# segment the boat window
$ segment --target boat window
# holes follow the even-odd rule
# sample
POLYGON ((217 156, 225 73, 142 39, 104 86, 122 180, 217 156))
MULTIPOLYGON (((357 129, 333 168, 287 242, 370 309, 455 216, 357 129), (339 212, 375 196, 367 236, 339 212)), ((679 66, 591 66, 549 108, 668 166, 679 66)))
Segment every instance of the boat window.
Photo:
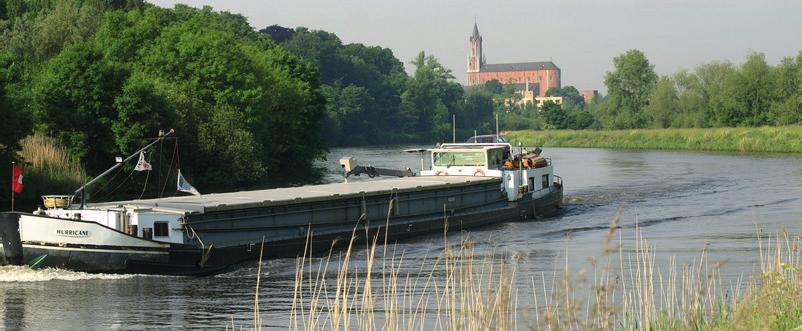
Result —
POLYGON ((154 222, 154 236, 159 237, 169 236, 168 227, 168 223, 166 222, 154 222))
POLYGON ((449 151, 445 152, 433 152, 433 162, 435 166, 485 166, 485 155, 484 151, 472 151, 466 152, 449 151))
POLYGON ((501 168, 504 158, 504 153, 503 149, 492 149, 488 150, 488 166, 492 168, 501 168))
POLYGON ((549 175, 547 174, 543 175, 542 176, 542 188, 546 188, 549 187, 549 175))

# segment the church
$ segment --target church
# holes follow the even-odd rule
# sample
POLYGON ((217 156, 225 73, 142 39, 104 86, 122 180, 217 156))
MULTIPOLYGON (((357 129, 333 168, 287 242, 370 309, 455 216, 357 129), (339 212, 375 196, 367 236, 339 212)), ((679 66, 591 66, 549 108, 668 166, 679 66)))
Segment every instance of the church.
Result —
POLYGON ((520 90, 530 91, 535 96, 544 97, 547 90, 553 87, 561 87, 561 73, 560 68, 550 61, 514 63, 486 64, 482 46, 482 39, 475 22, 473 32, 469 39, 470 50, 468 55, 467 78, 467 86, 482 85, 486 82, 495 79, 504 84, 514 84, 520 87, 520 90))

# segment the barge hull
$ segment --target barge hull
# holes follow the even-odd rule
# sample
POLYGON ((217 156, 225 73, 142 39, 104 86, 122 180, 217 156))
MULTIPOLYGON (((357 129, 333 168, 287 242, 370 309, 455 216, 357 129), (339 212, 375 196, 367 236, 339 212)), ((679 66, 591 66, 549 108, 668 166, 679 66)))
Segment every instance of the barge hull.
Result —
POLYGON ((559 209, 562 199, 562 186, 553 186, 543 191, 526 193, 519 201, 509 202, 500 194, 498 179, 472 178, 465 183, 432 189, 417 187, 404 191, 395 190, 369 195, 362 191, 354 195, 339 196, 333 200, 337 205, 335 214, 344 217, 327 219, 318 215, 308 219, 293 214, 333 201, 300 201, 292 198, 292 203, 261 205, 246 209, 232 209, 228 206, 215 206, 206 214, 187 215, 187 224, 192 227, 194 235, 202 237, 207 245, 198 245, 191 241, 185 244, 168 244, 135 237, 93 222, 55 218, 24 213, 0 213, 0 234, 4 243, 0 249, 0 264, 24 264, 47 254, 41 266, 93 272, 187 275, 205 275, 223 272, 242 262, 259 259, 261 241, 264 237, 264 258, 281 258, 325 254, 335 248, 348 245, 352 237, 360 244, 376 239, 379 243, 389 242, 430 233, 441 233, 445 230, 457 231, 511 221, 522 221, 550 215, 559 209), (74 232, 61 232, 77 236, 55 240, 42 237, 32 240, 25 235, 35 233, 54 235, 56 229, 66 229, 74 232), (227 245, 225 239, 245 236, 250 231, 252 239, 227 245), (290 214, 290 221, 270 217, 290 214), (231 219, 232 212, 243 213, 231 219), (81 238, 84 232, 94 238, 81 238), (240 216, 244 223, 236 221, 240 216))

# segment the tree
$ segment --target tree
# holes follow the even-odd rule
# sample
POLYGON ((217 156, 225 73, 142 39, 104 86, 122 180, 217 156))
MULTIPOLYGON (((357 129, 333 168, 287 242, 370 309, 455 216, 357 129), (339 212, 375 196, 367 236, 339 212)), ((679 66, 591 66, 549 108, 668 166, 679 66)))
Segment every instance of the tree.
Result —
POLYGON ((282 44, 290 52, 316 65, 320 72, 320 81, 324 84, 330 84, 343 77, 343 71, 347 71, 348 64, 343 62, 337 55, 338 49, 342 48, 342 42, 335 34, 320 30, 312 31, 302 27, 298 27, 293 38, 282 44))
POLYGON ((402 100, 399 118, 403 127, 411 131, 436 139, 444 139, 449 136, 451 115, 457 113, 463 96, 463 89, 461 85, 452 81, 454 78, 450 70, 442 66, 434 56, 428 55, 421 51, 412 62, 416 69, 414 74, 401 98, 402 100))
POLYGON ((673 118, 679 113, 679 100, 674 82, 668 77, 661 77, 656 86, 652 91, 648 104, 643 111, 646 118, 650 126, 656 128, 666 128, 671 126, 673 118))
MULTIPOLYGON (((2 109, 2 120, 0 120, 0 169, 6 169, 7 165, 13 160, 18 160, 16 153, 19 149, 19 141, 30 132, 32 124, 29 116, 22 108, 21 104, 15 101, 12 96, 9 96, 8 90, 15 81, 18 80, 13 69, 13 55, 6 53, 0 53, 0 109, 2 109)), ((0 176, 0 187, 9 187, 10 184, 8 176, 0 176)), ((8 190, 0 190, 0 200, 5 200, 8 196, 8 190)))
POLYGON ((552 87, 547 90, 545 95, 548 97, 563 97, 563 106, 569 109, 579 109, 583 108, 585 103, 584 98, 574 86, 567 86, 563 87, 552 87))
POLYGON ((460 112, 457 116, 457 124, 459 128, 470 130, 476 130, 480 132, 490 132, 496 129, 492 126, 493 120, 494 105, 491 92, 477 89, 471 89, 465 93, 464 104, 460 112))
POLYGON ((47 59, 61 52, 61 50, 70 45, 88 40, 94 33, 100 20, 101 12, 94 6, 87 4, 83 5, 79 2, 73 1, 57 1, 52 10, 43 13, 44 15, 37 22, 36 33, 34 39, 36 46, 35 53, 39 59, 47 59))
POLYGON ((802 51, 796 60, 790 57, 783 58, 781 62, 775 69, 775 74, 777 90, 775 97, 771 104, 770 113, 771 118, 770 123, 776 125, 785 125, 798 123, 802 122, 802 90, 802 69, 802 51))
POLYGON ((588 111, 582 110, 575 110, 567 112, 566 117, 564 123, 564 128, 576 130, 587 129, 594 127, 596 125, 596 121, 592 114, 588 111))
POLYGON ((543 103, 541 107, 540 113, 546 123, 550 129, 564 129, 566 126, 566 118, 567 120, 566 112, 563 110, 561 105, 549 100, 543 103))
POLYGON ((689 127, 705 127, 726 125, 726 110, 734 107, 734 100, 728 95, 726 84, 737 73, 737 69, 730 62, 712 62, 698 66, 693 73, 687 73, 681 72, 675 75, 674 79, 678 87, 681 115, 675 119, 672 126, 689 127))
POLYGON ((749 126, 766 125, 769 121, 769 111, 776 87, 773 72, 765 60, 765 55, 760 53, 753 53, 747 56, 747 60, 736 74, 730 76, 725 83, 725 90, 730 101, 719 115, 719 121, 725 125, 730 126, 744 125, 749 126))
POLYGON ((249 186, 267 182, 269 172, 272 180, 299 169, 308 169, 324 148, 318 139, 318 127, 324 108, 314 68, 269 43, 252 43, 248 34, 227 27, 232 25, 228 20, 216 18, 204 11, 197 11, 194 16, 184 13, 186 20, 166 27, 155 41, 141 51, 142 57, 139 66, 145 75, 154 79, 168 106, 175 109, 178 120, 179 134, 185 151, 189 150, 191 155, 181 158, 192 163, 197 182, 220 188, 249 186))
POLYGON ((632 49, 613 59, 615 69, 605 75, 605 84, 608 90, 608 100, 601 110, 602 120, 605 127, 618 129, 642 127, 647 123, 641 111, 648 105, 649 95, 658 80, 652 65, 641 51, 632 49))
POLYGON ((283 43, 288 41, 295 36, 295 32, 293 29, 284 27, 277 25, 272 25, 258 31, 261 33, 269 35, 271 39, 278 43, 283 43))
POLYGON ((503 90, 503 86, 497 79, 493 79, 485 82, 483 88, 487 91, 493 94, 501 94, 503 90))
POLYGON ((104 169, 113 159, 115 148, 114 140, 110 129, 117 116, 114 105, 114 101, 127 77, 128 73, 126 69, 103 59, 102 55, 89 44, 81 43, 69 47, 48 62, 46 68, 35 80, 33 84, 34 101, 31 106, 39 128, 49 135, 56 138, 69 149, 71 154, 85 162, 89 171, 96 173, 104 169))

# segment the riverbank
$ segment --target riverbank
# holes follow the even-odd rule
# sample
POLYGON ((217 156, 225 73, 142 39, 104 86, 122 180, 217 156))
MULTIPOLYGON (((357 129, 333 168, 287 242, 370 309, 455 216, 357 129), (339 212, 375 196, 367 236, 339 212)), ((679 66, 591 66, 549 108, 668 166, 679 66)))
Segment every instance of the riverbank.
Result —
POLYGON ((526 146, 569 147, 635 149, 686 150, 742 152, 798 153, 802 153, 802 126, 793 126, 746 128, 665 129, 643 129, 599 131, 588 130, 508 131, 503 134, 513 142, 521 142, 526 146))

